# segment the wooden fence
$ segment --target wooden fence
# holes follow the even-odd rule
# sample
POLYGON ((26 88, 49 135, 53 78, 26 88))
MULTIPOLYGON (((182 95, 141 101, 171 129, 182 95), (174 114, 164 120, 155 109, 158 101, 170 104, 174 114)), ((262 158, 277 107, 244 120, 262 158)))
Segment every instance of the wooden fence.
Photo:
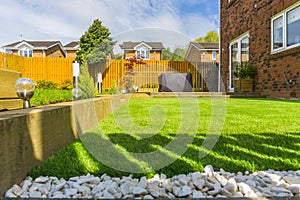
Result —
POLYGON ((134 75, 130 77, 125 75, 126 69, 125 65, 130 62, 126 60, 112 60, 112 61, 105 63, 107 64, 101 63, 98 65, 91 66, 89 71, 95 82, 96 82, 98 73, 101 72, 103 77, 102 90, 108 90, 114 85, 123 88, 126 81, 126 79, 130 78, 134 85, 139 86, 139 91, 148 92, 157 91, 159 83, 158 82, 158 76, 163 73, 192 73, 192 86, 195 91, 217 91, 218 78, 218 63, 213 62, 207 63, 195 63, 194 65, 186 61, 168 61, 164 60, 156 61, 151 60, 149 61, 143 61, 144 64, 138 64, 134 63, 134 75))
POLYGON ((22 77, 27 77, 33 80, 33 81, 46 80, 55 82, 59 84, 67 80, 72 81, 73 77, 72 76, 72 66, 73 58, 50 58, 28 57, 23 57, 2 53, 0 51, 0 68, 5 69, 21 72, 22 77))
MULTIPOLYGON (((192 73, 192 86, 195 91, 217 91, 218 73, 218 63, 196 63, 192 64, 185 61, 167 61, 163 60, 157 61, 151 60, 149 61, 143 61, 143 64, 134 63, 134 75, 130 77, 133 84, 139 87, 139 91, 150 92, 158 90, 158 76, 163 73, 192 73)), ((46 80, 55 82, 59 84, 67 80, 71 81, 73 80, 72 73, 72 66, 73 58, 51 58, 23 57, 2 53, 0 51, 0 68, 21 72, 22 77, 27 77, 36 82, 40 80, 46 80)), ((105 62, 101 62, 95 65, 89 66, 89 71, 96 85, 97 75, 100 71, 103 77, 102 90, 108 90, 115 85, 116 86, 123 88, 127 77, 125 74, 126 70, 126 65, 130 62, 126 60, 112 60, 105 62)))

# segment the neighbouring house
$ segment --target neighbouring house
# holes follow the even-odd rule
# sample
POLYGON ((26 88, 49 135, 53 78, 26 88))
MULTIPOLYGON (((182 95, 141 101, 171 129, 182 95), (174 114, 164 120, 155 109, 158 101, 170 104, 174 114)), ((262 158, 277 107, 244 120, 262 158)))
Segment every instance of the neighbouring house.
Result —
POLYGON ((160 42, 147 42, 141 41, 143 42, 122 42, 124 43, 120 45, 121 49, 124 51, 123 56, 124 54, 123 58, 126 59, 135 57, 137 58, 141 58, 144 60, 161 60, 162 51, 164 48, 163 44, 160 42))
POLYGON ((66 53, 66 58, 75 58, 76 56, 77 51, 80 49, 79 41, 73 41, 65 45, 64 46, 63 48, 66 53))
POLYGON ((207 42, 190 42, 189 44, 185 58, 185 60, 186 60, 192 63, 205 62, 219 62, 219 43, 207 42))
POLYGON ((17 42, 3 46, 4 51, 7 53, 26 57, 49 57, 64 58, 66 57, 66 53, 60 41, 31 41, 24 40, 17 42))
POLYGON ((221 43, 221 77, 227 91, 234 91, 234 77, 233 72, 237 64, 247 62, 254 64, 257 69, 257 74, 255 80, 255 91, 272 98, 289 98, 300 99, 300 1, 296 0, 257 0, 253 1, 245 0, 220 0, 220 21, 221 43))

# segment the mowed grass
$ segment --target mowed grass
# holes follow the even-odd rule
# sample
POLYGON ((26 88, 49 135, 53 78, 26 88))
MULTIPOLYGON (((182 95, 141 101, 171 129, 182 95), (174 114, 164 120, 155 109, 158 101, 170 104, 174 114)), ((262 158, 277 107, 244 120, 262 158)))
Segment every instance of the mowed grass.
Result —
POLYGON ((48 159, 43 164, 28 174, 34 177, 42 175, 62 177, 67 178, 89 173, 100 176, 105 173, 114 177, 132 174, 136 177, 146 176, 151 177, 156 173, 163 173, 170 177, 178 174, 202 171, 206 165, 210 164, 217 169, 222 168, 229 172, 247 171, 251 172, 270 169, 283 171, 288 170, 300 170, 300 101, 262 99, 221 99, 217 100, 211 99, 170 99, 164 98, 162 99, 131 99, 128 103, 100 122, 97 126, 81 137, 81 141, 77 141, 65 148, 48 159), (159 154, 150 154, 158 150, 159 154))

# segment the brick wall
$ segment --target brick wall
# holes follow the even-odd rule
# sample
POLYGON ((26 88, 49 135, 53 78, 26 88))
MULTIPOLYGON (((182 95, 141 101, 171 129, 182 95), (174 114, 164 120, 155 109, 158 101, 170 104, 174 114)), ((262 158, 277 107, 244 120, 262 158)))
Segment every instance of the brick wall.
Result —
POLYGON ((250 36, 249 41, 249 62, 255 64, 258 70, 258 73, 255 82, 255 90, 272 98, 296 98, 300 99, 300 47, 295 48, 277 53, 271 54, 271 17, 299 1, 296 0, 256 0, 252 1, 246 0, 234 0, 228 3, 228 0, 221 0, 221 19, 220 23, 221 29, 221 75, 226 89, 229 85, 229 46, 231 41, 243 34, 248 32, 250 36), (286 83, 284 76, 288 79, 292 79, 296 80, 296 85, 290 85, 286 83))
POLYGON ((50 48, 46 51, 46 57, 60 58, 64 58, 65 56, 61 48, 57 45, 55 46, 54 46, 50 48))
POLYGON ((67 50, 66 55, 67 58, 76 58, 77 54, 76 55, 77 51, 78 50, 67 50))

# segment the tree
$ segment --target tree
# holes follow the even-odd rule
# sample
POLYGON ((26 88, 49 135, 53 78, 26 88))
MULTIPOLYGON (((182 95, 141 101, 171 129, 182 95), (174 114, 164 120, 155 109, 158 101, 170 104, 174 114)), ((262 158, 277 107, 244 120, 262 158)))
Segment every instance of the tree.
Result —
POLYGON ((115 60, 119 60, 123 58, 123 57, 122 53, 117 53, 119 54, 115 54, 114 57, 115 60))
POLYGON ((170 49, 169 47, 167 48, 162 50, 162 60, 171 60, 172 58, 172 54, 173 54, 170 49))
POLYGON ((167 60, 180 61, 184 61, 185 56, 186 52, 186 49, 180 47, 176 47, 173 52, 169 49, 171 48, 167 48, 162 51, 162 60, 167 60))
POLYGON ((81 64, 80 69, 79 82, 78 86, 82 91, 82 98, 84 99, 89 98, 94 98, 97 90, 95 86, 92 78, 89 74, 88 70, 88 66, 87 62, 85 62, 81 64))
POLYGON ((173 58, 172 60, 180 61, 184 61, 185 59, 186 52, 187 50, 183 48, 179 47, 176 47, 174 50, 173 54, 173 58))
POLYGON ((102 25, 102 22, 98 19, 96 19, 84 34, 81 36, 80 41, 80 49, 77 53, 76 60, 81 64, 87 59, 88 64, 93 64, 102 60, 105 60, 107 57, 112 51, 115 42, 113 42, 109 31, 106 27, 102 25))
POLYGON ((194 42, 219 42, 219 37, 218 33, 214 32, 215 31, 211 31, 207 33, 206 36, 202 37, 200 37, 194 40, 194 42))
POLYGON ((102 22, 98 19, 96 19, 84 34, 81 36, 79 44, 80 44, 80 49, 77 53, 76 59, 81 65, 80 70, 81 72, 79 78, 79 87, 82 91, 82 98, 90 98, 95 96, 96 92, 96 87, 94 84, 93 80, 88 71, 88 65, 93 64, 106 59, 113 49, 115 42, 113 42, 109 31, 106 27, 102 25, 102 22))

